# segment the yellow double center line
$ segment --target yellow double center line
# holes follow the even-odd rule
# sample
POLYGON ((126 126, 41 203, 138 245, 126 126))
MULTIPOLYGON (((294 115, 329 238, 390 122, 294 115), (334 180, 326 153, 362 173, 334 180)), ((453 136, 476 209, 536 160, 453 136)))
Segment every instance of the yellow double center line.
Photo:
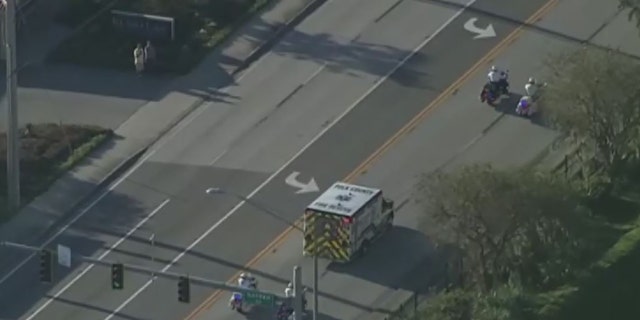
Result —
MULTIPOLYGON (((502 52, 522 34, 525 26, 535 23, 556 6, 559 0, 549 0, 533 14, 521 25, 509 34, 492 49, 446 89, 434 100, 430 103, 419 113, 415 116, 364 161, 353 170, 350 174, 345 177, 343 181, 348 182, 354 181, 357 176, 364 173, 383 155, 395 144, 403 137, 413 130, 417 125, 439 106, 453 93, 458 90, 461 85, 468 80, 478 71, 480 67, 489 63, 499 54, 502 52)), ((245 269, 249 269, 259 262, 267 253, 273 250, 281 244, 294 229, 291 225, 282 233, 278 236, 245 265, 245 269)), ((184 320, 193 320, 218 301, 224 291, 217 290, 188 315, 184 320)), ((240 272, 238 272, 228 281, 231 282, 239 276, 240 272)), ((295 223, 300 226, 302 222, 302 218, 295 223)))

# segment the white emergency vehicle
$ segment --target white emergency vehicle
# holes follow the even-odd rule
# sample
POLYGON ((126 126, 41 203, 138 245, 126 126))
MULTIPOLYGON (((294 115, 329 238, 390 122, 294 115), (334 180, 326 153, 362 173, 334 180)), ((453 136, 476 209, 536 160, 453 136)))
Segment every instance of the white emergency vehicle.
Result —
POLYGON ((337 262, 348 262, 357 256, 366 252, 370 245, 386 231, 391 227, 394 216, 394 202, 383 197, 382 190, 340 182, 336 182, 308 206, 304 214, 304 233, 303 254, 311 256, 315 254, 319 257, 328 259, 337 262))

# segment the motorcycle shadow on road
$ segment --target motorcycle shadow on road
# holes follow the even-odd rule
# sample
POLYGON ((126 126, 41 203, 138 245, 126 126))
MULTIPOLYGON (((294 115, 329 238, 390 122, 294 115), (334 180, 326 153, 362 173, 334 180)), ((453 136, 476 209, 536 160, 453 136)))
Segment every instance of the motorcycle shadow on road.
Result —
POLYGON ((396 290, 400 289, 413 292, 423 292, 429 287, 428 280, 433 279, 432 268, 436 251, 434 244, 420 231, 402 226, 394 226, 389 231, 374 243, 365 255, 350 263, 346 264, 331 263, 326 270, 333 272, 347 274, 396 290))

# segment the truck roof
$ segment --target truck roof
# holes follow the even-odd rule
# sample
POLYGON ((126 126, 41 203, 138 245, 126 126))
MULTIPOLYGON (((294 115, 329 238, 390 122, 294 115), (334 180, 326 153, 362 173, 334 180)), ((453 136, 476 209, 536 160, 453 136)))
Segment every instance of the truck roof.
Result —
POLYGON ((378 195, 381 191, 380 189, 372 188, 350 184, 342 182, 336 182, 307 207, 307 209, 335 214, 343 216, 353 216, 359 209, 365 205, 372 199, 378 195))

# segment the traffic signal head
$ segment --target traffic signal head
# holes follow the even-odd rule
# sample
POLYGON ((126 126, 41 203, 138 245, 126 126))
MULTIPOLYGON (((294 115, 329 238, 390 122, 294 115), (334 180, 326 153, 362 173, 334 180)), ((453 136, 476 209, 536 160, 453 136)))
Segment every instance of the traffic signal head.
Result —
POLYGON ((188 277, 186 276, 180 276, 178 280, 178 301, 186 303, 190 303, 190 281, 188 277))
POLYGON ((111 265, 111 279, 112 289, 121 290, 123 289, 124 273, 124 268, 123 264, 119 263, 116 263, 111 265))
POLYGON ((40 251, 40 281, 48 283, 52 282, 53 272, 53 256, 51 251, 44 249, 40 251))

